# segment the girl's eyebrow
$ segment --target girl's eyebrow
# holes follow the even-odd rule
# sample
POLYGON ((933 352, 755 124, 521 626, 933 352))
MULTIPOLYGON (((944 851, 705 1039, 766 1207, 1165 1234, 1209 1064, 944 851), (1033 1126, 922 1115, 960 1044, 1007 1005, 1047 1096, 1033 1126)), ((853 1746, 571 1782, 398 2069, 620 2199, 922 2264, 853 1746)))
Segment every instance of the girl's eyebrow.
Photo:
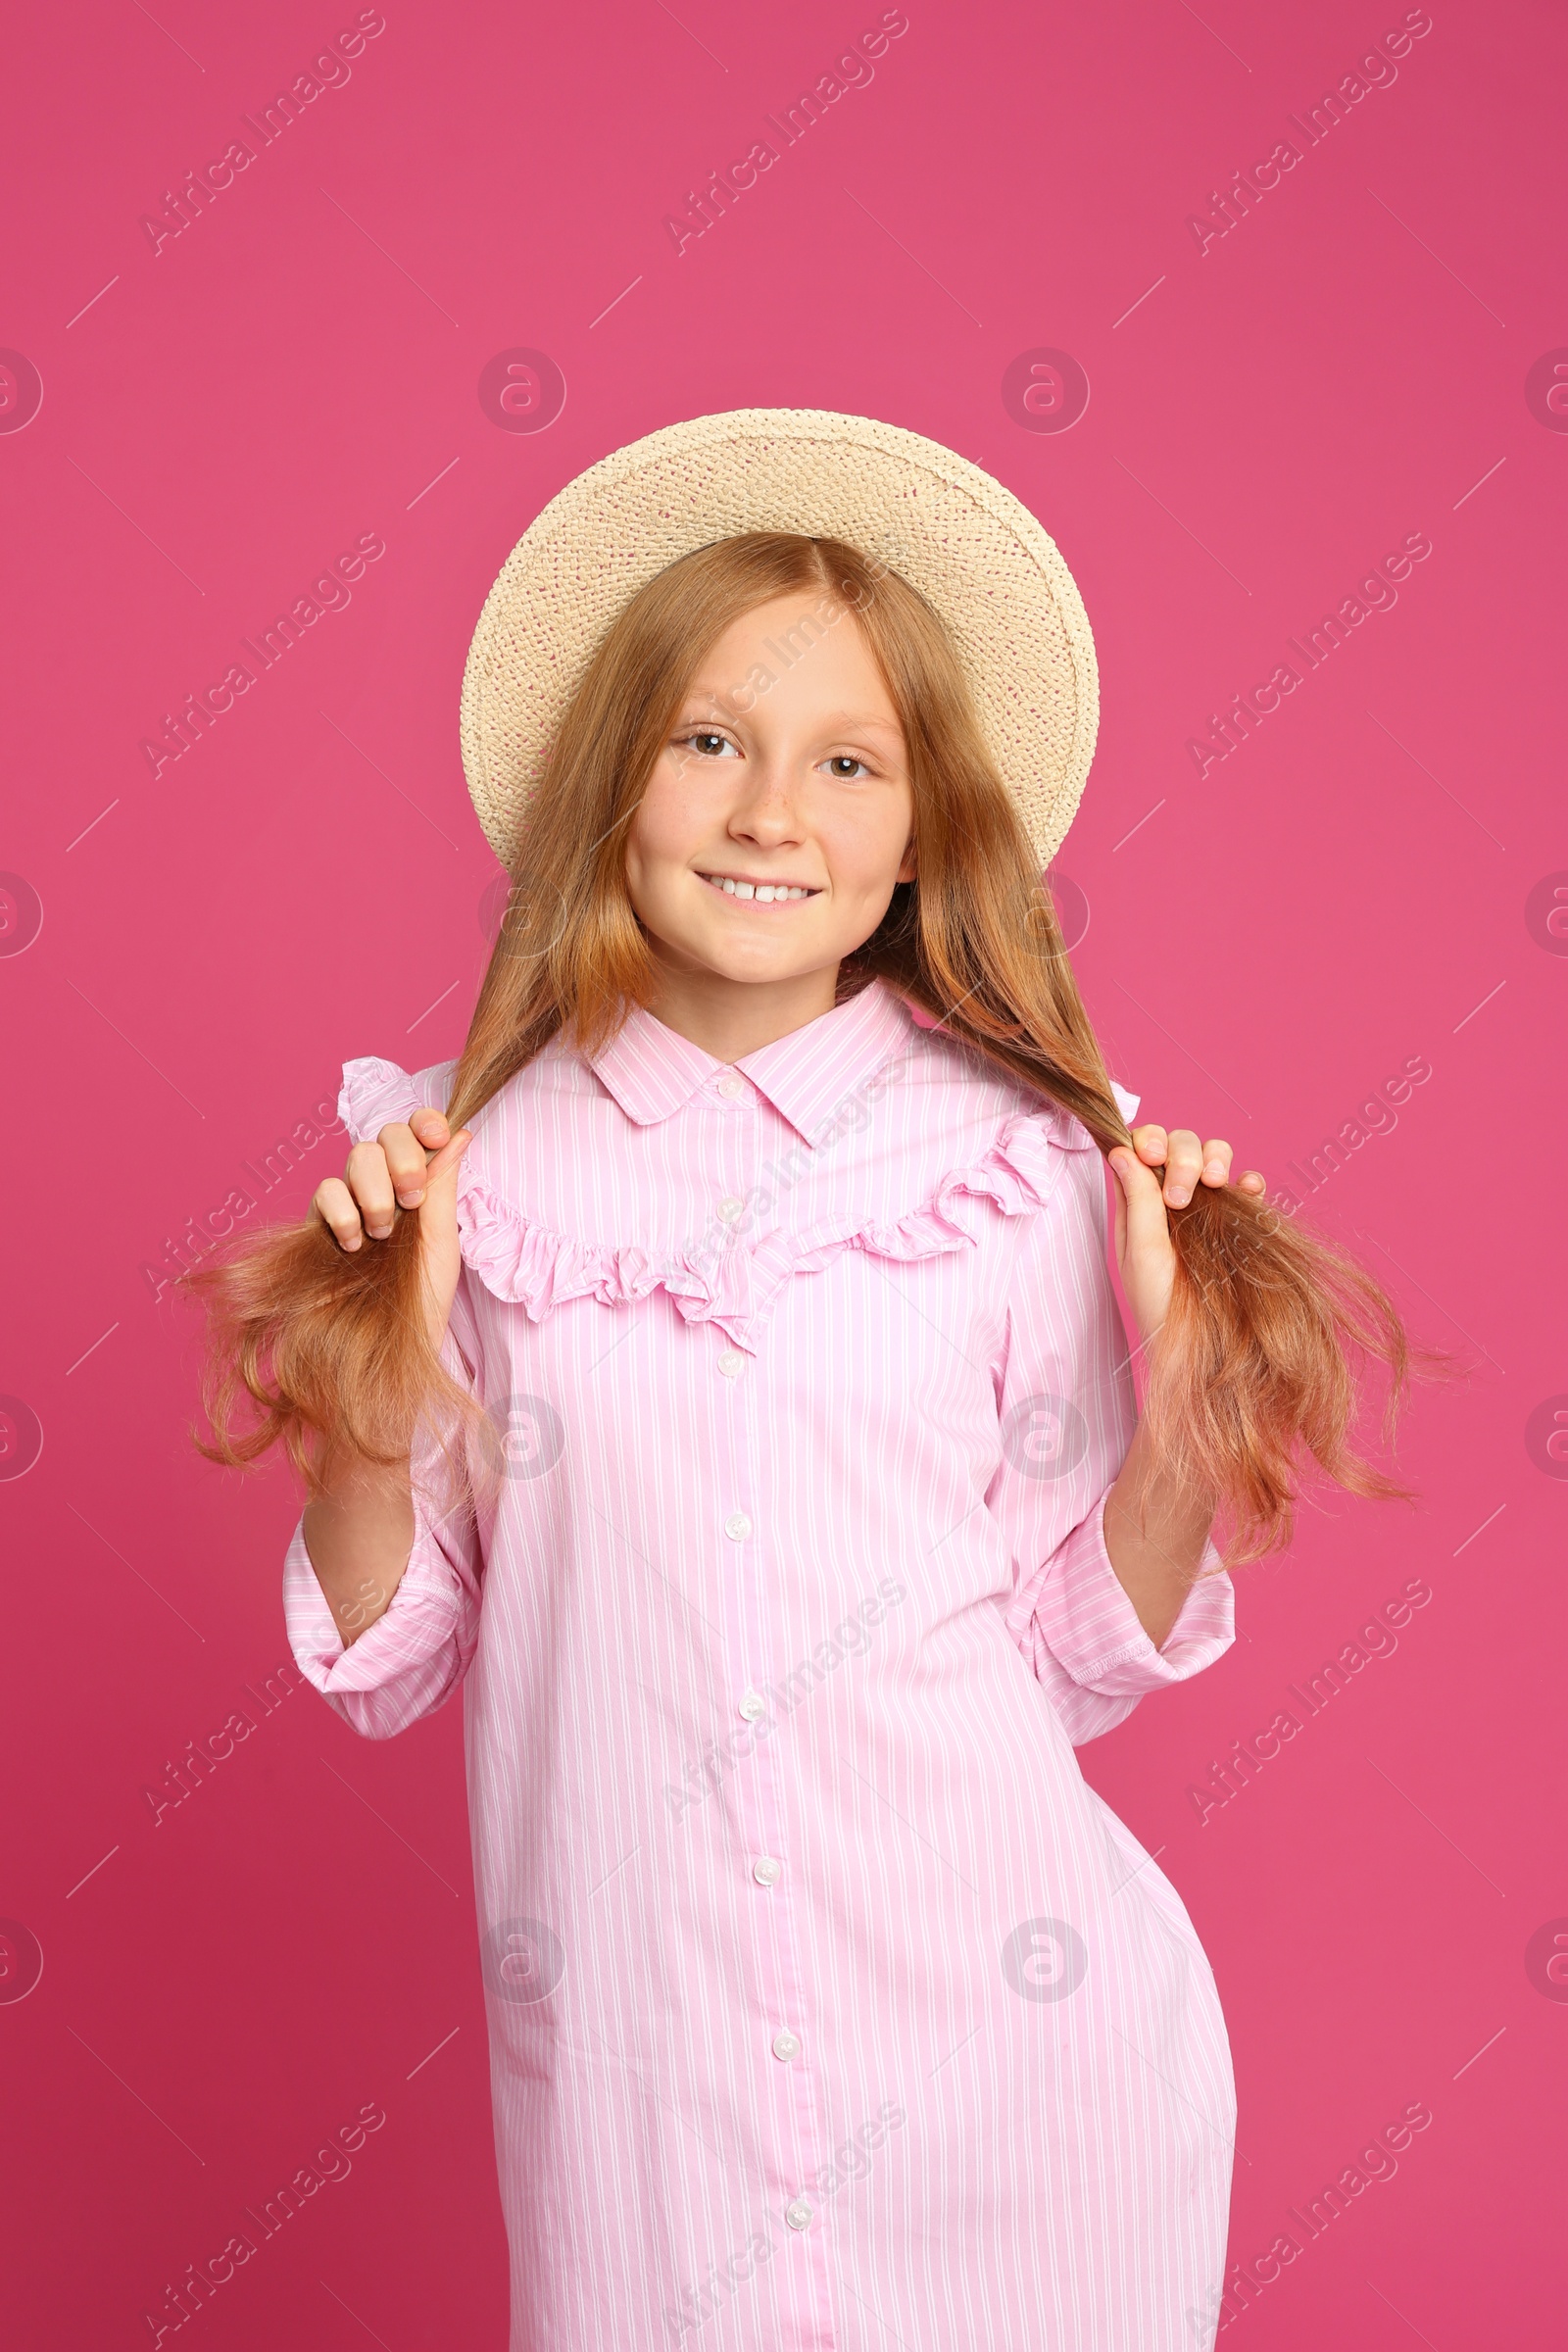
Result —
MULTIPOLYGON (((904 730, 896 717, 839 711, 829 713, 818 731, 825 735, 848 733, 875 733, 902 743, 904 730)), ((709 685, 700 683, 690 690, 676 724, 688 724, 698 716, 724 717, 729 712, 728 699, 722 692, 709 685), (710 706, 700 711, 698 705, 710 706)))
MULTIPOLYGON (((691 684, 682 703, 682 717, 697 717, 729 710, 729 694, 699 676, 695 684, 691 684)), ((903 729, 894 715, 879 718, 870 710, 829 710, 823 724, 823 734, 848 727, 874 728, 885 734, 903 734, 903 729)), ((756 696, 749 708, 754 708, 762 696, 756 696)), ((754 692, 748 686, 740 692, 754 692)))
MULTIPOLYGON (((831 710, 812 734, 882 734, 903 739, 903 728, 896 717, 876 717, 868 710, 831 710)), ((720 694, 714 694, 705 687, 695 687, 684 703, 677 724, 684 724, 695 717, 727 717, 730 706, 720 694), (697 708, 706 703, 710 708, 697 708)), ((737 712, 742 717, 748 717, 748 712, 737 712)))
POLYGON ((824 732, 846 731, 872 732, 902 739, 903 729, 896 717, 841 712, 829 713, 824 732))

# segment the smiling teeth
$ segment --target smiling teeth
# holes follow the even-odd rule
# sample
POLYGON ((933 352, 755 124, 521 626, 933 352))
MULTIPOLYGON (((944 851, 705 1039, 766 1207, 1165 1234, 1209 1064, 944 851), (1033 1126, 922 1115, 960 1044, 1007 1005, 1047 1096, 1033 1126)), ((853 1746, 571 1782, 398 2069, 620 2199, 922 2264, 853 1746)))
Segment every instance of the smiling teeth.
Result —
POLYGON ((804 899, 815 894, 802 886, 759 885, 710 875, 704 878, 727 895, 763 904, 804 899))

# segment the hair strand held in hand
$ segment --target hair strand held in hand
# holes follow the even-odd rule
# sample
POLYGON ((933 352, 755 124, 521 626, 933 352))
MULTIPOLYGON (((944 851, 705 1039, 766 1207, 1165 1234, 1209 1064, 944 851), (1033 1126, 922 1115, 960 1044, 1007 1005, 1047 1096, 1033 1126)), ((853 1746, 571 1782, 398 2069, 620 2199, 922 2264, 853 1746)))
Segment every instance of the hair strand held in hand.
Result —
POLYGON ((209 1342, 203 1395, 214 1442, 195 1441, 203 1454, 227 1466, 246 1466, 280 1443, 312 1492, 318 1492, 327 1459, 355 1455, 387 1467, 412 1459, 416 1432, 427 1430, 448 1452, 458 1432, 476 1417, 471 1399, 446 1372, 429 1341, 423 1305, 417 1216, 399 1209, 391 1236, 345 1253, 319 1219, 268 1229, 189 1271, 180 1281, 207 1305, 209 1342))

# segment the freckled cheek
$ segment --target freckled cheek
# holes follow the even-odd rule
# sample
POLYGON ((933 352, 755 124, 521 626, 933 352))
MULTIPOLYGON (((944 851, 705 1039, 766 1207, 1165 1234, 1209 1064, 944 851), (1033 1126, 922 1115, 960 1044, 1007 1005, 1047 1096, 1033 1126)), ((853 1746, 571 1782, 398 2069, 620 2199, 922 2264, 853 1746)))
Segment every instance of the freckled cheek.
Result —
POLYGON ((869 903, 886 898, 893 887, 907 836, 906 829, 877 825, 824 827, 817 838, 834 898, 850 904, 869 903))
POLYGON ((714 827, 726 824, 732 811, 740 763, 668 753, 656 770, 638 809, 635 825, 656 855, 686 865, 710 840, 714 827))
POLYGON ((707 796, 696 788, 695 778, 690 789, 672 767, 658 770, 636 811, 627 834, 627 873, 631 888, 645 892, 673 889, 681 880, 707 830, 702 814, 707 796))

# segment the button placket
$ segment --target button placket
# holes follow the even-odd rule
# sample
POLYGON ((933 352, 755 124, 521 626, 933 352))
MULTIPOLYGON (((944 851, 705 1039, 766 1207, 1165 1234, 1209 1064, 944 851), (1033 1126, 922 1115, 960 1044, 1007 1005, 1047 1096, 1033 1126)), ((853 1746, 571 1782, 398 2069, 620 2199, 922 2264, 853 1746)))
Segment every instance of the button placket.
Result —
MULTIPOLYGON (((758 1158, 757 1121, 734 1117, 733 1110, 751 1092, 746 1082, 731 1070, 714 1081, 711 1102, 724 1109, 714 1132, 716 1165, 706 1220, 705 1249, 714 1259, 725 1259, 746 1246, 740 1230, 745 1218, 749 1188, 758 1158)), ((737 1381, 745 1368, 747 1357, 715 1323, 712 1327, 715 1337, 723 1342, 715 1366, 727 1382, 737 1381)))
MULTIPOLYGON (((807 2193, 824 2160, 826 2141, 814 2070, 800 2028, 813 2013, 803 1980, 793 1888, 798 1875, 780 1868, 765 1904, 757 1906, 764 1916, 758 1948, 764 1957, 761 1987, 760 2063, 773 2068, 779 2095, 788 2102, 787 2157, 782 2180, 796 2191, 783 2214, 792 2231, 808 2232, 816 2213, 811 2196, 807 2193)), ((775 1860, 779 1848, 790 1851, 784 1789, 786 1731, 782 1723, 758 1753, 754 1788, 769 1843, 752 1874, 760 1879, 762 1861, 775 1860)), ((819 2310, 830 2310, 825 2234, 817 2228, 809 2287, 803 2280, 801 2292, 814 2295, 819 2310)))
MULTIPOLYGON (((715 1399, 712 1495, 716 1498, 720 1557, 717 1563, 724 1601, 727 1678, 736 1719, 751 1728, 767 1714, 767 1702, 756 1686, 762 1655, 747 1591, 753 1519, 741 1501, 750 1493, 753 1452, 739 1375, 747 1360, 716 1322, 705 1328, 706 1345, 722 1342, 716 1359, 721 1396, 715 1399)), ((742 1194, 756 1148, 750 1123, 709 1113, 701 1123, 704 1140, 711 1143, 714 1165, 710 1199, 736 1199, 742 1194)), ((741 1770, 734 1780, 736 1815, 746 1819, 748 1770, 741 1770)), ((736 1236, 726 1223, 717 1230, 725 1248, 735 1245, 736 1236)), ((759 1738, 747 1743, 751 1755, 765 1742, 759 1738)), ((748 1829, 748 1842, 754 1851, 758 1842, 748 1829)))
MULTIPOLYGON (((757 1901, 758 2000, 756 2013, 758 2064, 771 2072, 780 2103, 779 2180, 790 2201, 781 2208, 792 2233, 812 2233, 797 2258, 810 2267, 795 2288, 820 2313, 832 2308, 826 2274, 827 2242, 808 2191, 825 2157, 826 2142, 815 2074, 805 2040, 814 2011, 804 1987, 796 1921, 793 1829, 786 1794, 791 1775, 784 1751, 790 1742, 787 1719, 779 1719, 767 1740, 757 1742, 746 1788, 744 1829, 752 1841, 740 1859, 767 1899, 757 1901)), ((741 1555, 751 1563, 746 1588, 755 1607, 758 1648, 753 1652, 776 1668, 781 1632, 775 1610, 764 1630, 763 1615, 772 1587, 765 1544, 769 1495, 759 1494, 759 1535, 741 1555)), ((753 1410, 760 1413, 766 1403, 753 1392, 753 1410)), ((765 1380, 765 1358, 753 1369, 765 1380)))
MULTIPOLYGON (((791 1831, 786 1802, 785 1727, 776 1721, 765 1738, 756 1738, 733 1781, 734 1865, 752 1898, 757 1977, 752 2007, 758 2065, 768 2072, 777 2097, 777 2140, 769 2155, 776 2195, 792 2233, 808 2230, 814 2210, 807 2191, 825 2156, 825 2140, 812 2066, 804 2044, 813 2011, 803 1995, 793 1914, 791 1831)), ((778 1508, 764 1482, 768 1360, 765 1341, 756 1355, 727 1347, 717 1359, 728 1401, 714 1417, 717 1437, 716 1476, 731 1686, 739 1718, 756 1724, 774 1711, 761 1687, 779 1668, 784 1636, 777 1601, 769 1515, 778 1508)), ((746 1247, 724 1205, 750 1200, 766 1144, 768 1113, 740 1075, 727 1072, 714 1091, 737 1110, 721 1120, 712 1198, 732 1247, 746 1247), (739 1110, 750 1100, 756 1115, 739 1110)), ((791 2288, 791 2302, 802 2311, 830 2312, 825 2231, 818 2226, 812 2245, 799 2248, 799 2259, 809 2266, 791 2288)))

